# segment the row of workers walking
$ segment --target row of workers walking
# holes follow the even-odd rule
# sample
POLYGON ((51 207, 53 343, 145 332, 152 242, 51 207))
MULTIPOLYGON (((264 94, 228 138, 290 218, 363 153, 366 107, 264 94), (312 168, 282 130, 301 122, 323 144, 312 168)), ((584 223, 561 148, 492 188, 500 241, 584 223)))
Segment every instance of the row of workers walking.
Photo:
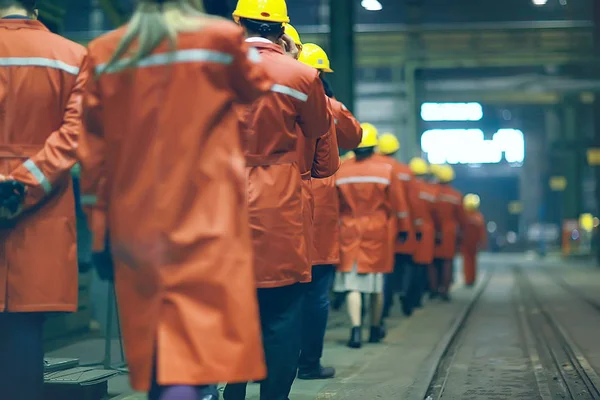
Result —
POLYGON ((247 381, 260 381, 261 400, 287 400, 295 378, 314 379, 333 377, 335 370, 320 365, 332 280, 336 291, 347 292, 353 329, 350 344, 360 345, 360 292, 372 295, 371 342, 381 341, 381 297, 386 273, 389 288, 399 288, 402 265, 427 266, 442 249, 429 280, 434 292, 447 297, 449 268, 455 247, 458 211, 462 198, 445 181, 437 187, 419 178, 429 173, 424 160, 413 160, 410 170, 374 152, 383 145, 372 126, 362 126, 335 97, 323 75, 331 71, 325 52, 315 44, 302 44, 290 24, 285 0, 240 0, 233 15, 236 24, 206 14, 200 0, 139 0, 129 23, 92 41, 87 49, 49 32, 37 19, 36 0, 0 0, 0 124, 3 141, 0 213, 4 257, 0 267, 0 385, 3 400, 43 398, 43 313, 76 311, 78 293, 74 201, 69 171, 79 161, 82 167, 82 190, 89 200, 86 211, 93 236, 94 263, 103 278, 114 279, 132 388, 148 392, 151 400, 217 399, 216 383, 226 382, 225 400, 245 399, 247 381), (355 157, 341 164, 338 149, 354 150, 355 157), (440 204, 439 226, 431 204, 440 204))

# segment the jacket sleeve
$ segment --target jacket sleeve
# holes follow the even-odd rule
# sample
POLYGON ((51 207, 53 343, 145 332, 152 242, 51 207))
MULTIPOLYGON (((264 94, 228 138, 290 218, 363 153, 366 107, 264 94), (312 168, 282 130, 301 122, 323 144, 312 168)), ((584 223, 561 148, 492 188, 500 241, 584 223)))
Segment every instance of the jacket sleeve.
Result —
POLYGON ((299 116, 298 123, 305 137, 310 138, 318 138, 330 131, 333 125, 333 118, 331 110, 328 103, 328 99, 325 94, 323 85, 315 69, 314 76, 310 85, 305 102, 302 102, 299 108, 299 116))
POLYGON ((26 210, 36 205, 52 192, 56 184, 61 180, 69 177, 71 169, 77 161, 76 153, 82 129, 82 101, 84 90, 89 74, 87 68, 87 56, 84 55, 79 72, 67 101, 61 126, 48 137, 42 149, 15 169, 9 174, 15 179, 25 184, 29 188, 25 199, 24 208, 26 210))
POLYGON ((312 165, 311 174, 312 178, 326 178, 335 174, 341 165, 338 148, 337 137, 335 133, 335 128, 331 128, 333 129, 317 140, 314 160, 312 165))
MULTIPOLYGON (((108 185, 106 173, 106 145, 102 121, 103 108, 96 78, 92 77, 88 82, 83 102, 84 106, 84 128, 78 153, 81 164, 81 189, 84 209, 88 218, 88 223, 93 236, 92 252, 102 252, 105 247, 105 242, 108 228, 107 223, 108 195, 108 185)), ((93 65, 90 61, 90 75, 93 76, 93 65)))
POLYGON ((410 232, 412 228, 411 214, 410 213, 403 183, 396 175, 396 172, 393 168, 390 184, 390 197, 392 208, 396 215, 397 225, 397 232, 410 232))
POLYGON ((334 121, 336 128, 337 136, 339 147, 345 150, 352 150, 359 146, 362 136, 362 129, 359 122, 347 108, 340 102, 334 99, 330 99, 332 105, 334 121))
POLYGON ((261 57, 257 49, 248 45, 244 39, 243 33, 240 28, 230 51, 233 57, 233 60, 230 69, 230 77, 232 85, 240 103, 245 104, 251 103, 264 94, 268 92, 273 85, 273 83, 263 67, 261 57))

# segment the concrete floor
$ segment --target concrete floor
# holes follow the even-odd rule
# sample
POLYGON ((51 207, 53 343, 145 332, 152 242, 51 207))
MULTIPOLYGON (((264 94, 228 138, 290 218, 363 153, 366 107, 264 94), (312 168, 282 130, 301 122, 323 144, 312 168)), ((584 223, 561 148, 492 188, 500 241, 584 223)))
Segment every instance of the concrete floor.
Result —
MULTIPOLYGON (((521 345, 511 294, 514 279, 509 266, 518 263, 525 266, 534 284, 556 316, 566 325, 573 339, 587 356, 593 368, 600 372, 600 312, 583 304, 581 299, 552 281, 544 271, 548 270, 558 275, 579 292, 595 298, 600 303, 600 268, 552 258, 541 261, 526 258, 522 255, 486 255, 482 256, 482 277, 491 266, 496 266, 494 275, 468 321, 477 321, 465 329, 455 363, 448 375, 452 383, 443 398, 454 399, 535 399, 535 380, 529 367, 528 355, 521 345), (595 333, 589 333, 592 325, 595 333)), ((459 262, 451 303, 429 301, 410 318, 400 317, 397 305, 388 325, 388 335, 382 344, 365 346, 357 351, 344 346, 349 334, 349 323, 344 310, 331 313, 330 328, 327 332, 323 364, 337 368, 336 379, 321 381, 295 381, 290 400, 335 399, 405 399, 415 395, 414 383, 422 378, 431 360, 434 350, 476 293, 477 289, 463 287, 459 262)), ((56 357, 79 357, 83 363, 100 362, 104 353, 103 339, 91 339, 64 347, 48 355, 56 357)), ((126 374, 109 381, 109 390, 112 396, 122 400, 145 399, 145 395, 133 393, 129 387, 126 374)), ((248 400, 258 400, 258 385, 250 384, 248 392, 248 400)), ((113 359, 117 364, 119 360, 118 340, 113 340, 113 359)))

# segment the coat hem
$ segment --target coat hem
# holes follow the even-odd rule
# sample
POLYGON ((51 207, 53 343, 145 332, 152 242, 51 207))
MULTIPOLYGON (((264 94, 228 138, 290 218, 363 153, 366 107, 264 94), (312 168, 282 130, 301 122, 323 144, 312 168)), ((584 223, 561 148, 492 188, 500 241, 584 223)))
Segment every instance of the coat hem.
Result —
POLYGON ((49 305, 40 305, 18 306, 0 306, 0 311, 11 312, 76 312, 78 307, 77 306, 56 304, 49 305))
POLYGON ((256 288, 259 289, 265 289, 282 287, 289 286, 293 285, 297 283, 306 283, 311 281, 313 279, 309 278, 307 279, 309 280, 303 279, 298 279, 294 278, 290 279, 279 281, 256 282, 256 288))
POLYGON ((322 260, 312 261, 312 266, 325 265, 337 265, 340 263, 340 259, 338 258, 336 259, 322 260))

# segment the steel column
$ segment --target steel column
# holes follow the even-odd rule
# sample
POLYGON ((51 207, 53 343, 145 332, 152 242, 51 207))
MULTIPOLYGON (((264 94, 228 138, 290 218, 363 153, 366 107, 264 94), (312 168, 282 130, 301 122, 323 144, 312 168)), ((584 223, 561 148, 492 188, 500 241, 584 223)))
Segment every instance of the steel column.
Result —
POLYGON ((331 79, 337 99, 344 103, 349 110, 355 112, 354 106, 355 102, 355 41, 354 37, 355 13, 354 4, 346 1, 348 0, 330 0, 330 23, 329 54, 334 72, 331 79))

